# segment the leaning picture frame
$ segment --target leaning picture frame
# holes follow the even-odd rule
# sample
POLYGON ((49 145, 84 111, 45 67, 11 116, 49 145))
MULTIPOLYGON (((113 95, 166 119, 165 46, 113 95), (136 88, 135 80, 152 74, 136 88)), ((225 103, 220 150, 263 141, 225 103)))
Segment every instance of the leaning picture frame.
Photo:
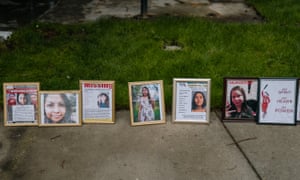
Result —
POLYGON ((38 114, 39 110, 38 103, 38 94, 40 86, 39 82, 16 82, 12 83, 3 83, 3 95, 4 101, 3 99, 4 107, 4 126, 38 126, 39 118, 38 114))
POLYGON ((106 123, 110 124, 115 123, 115 81, 104 81, 88 80, 90 81, 84 80, 80 80, 80 86, 82 101, 82 122, 85 123, 106 123))
POLYGON ((269 124, 290 125, 296 125, 297 104, 297 100, 298 80, 295 78, 259 78, 259 103, 258 124, 269 124))
POLYGON ((297 98, 297 109, 296 122, 299 123, 300 123, 300 79, 296 80, 298 81, 298 85, 297 98))
POLYGON ((165 114, 164 94, 163 83, 162 79, 156 81, 128 82, 129 93, 130 109, 131 125, 133 126, 166 123, 165 114))
POLYGON ((40 91, 39 94, 40 105, 39 103, 40 111, 40 119, 39 126, 79 126, 82 124, 81 117, 81 98, 80 91, 76 90, 68 90, 66 91, 40 91))
POLYGON ((172 121, 176 123, 204 123, 208 124, 210 117, 210 101, 211 79, 197 79, 177 78, 173 78, 173 94, 172 117, 172 121))
POLYGON ((224 85, 223 98, 223 103, 222 118, 223 122, 229 121, 234 122, 255 122, 257 116, 258 94, 258 78, 252 77, 225 77, 223 80, 224 85))

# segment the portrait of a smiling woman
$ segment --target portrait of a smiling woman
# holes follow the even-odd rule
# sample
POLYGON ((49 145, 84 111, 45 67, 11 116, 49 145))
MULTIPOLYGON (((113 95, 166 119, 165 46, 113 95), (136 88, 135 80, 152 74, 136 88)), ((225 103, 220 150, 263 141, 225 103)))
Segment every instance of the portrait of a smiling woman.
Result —
POLYGON ((63 124, 71 124, 69 125, 81 123, 79 122, 78 99, 78 94, 68 93, 45 93, 41 95, 41 124, 54 124, 52 125, 58 124, 56 125, 63 124))

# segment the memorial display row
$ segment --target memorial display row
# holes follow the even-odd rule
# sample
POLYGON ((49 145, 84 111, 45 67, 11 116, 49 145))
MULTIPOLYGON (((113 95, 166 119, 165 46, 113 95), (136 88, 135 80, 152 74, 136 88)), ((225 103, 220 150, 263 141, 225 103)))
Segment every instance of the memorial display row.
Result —
MULTIPOLYGON (((50 91, 40 90, 39 82, 27 82, 3 83, 4 111, 4 126, 79 126, 85 123, 115 123, 115 81, 95 81, 79 80, 79 90, 50 91)), ((297 121, 300 121, 299 100, 299 83, 297 78, 244 78, 224 78, 222 121, 255 121, 261 124, 278 124, 295 125, 297 121)), ((191 78, 173 78, 173 85, 172 121, 180 123, 203 123, 208 124, 210 120, 211 79, 191 78)), ((166 123, 165 112, 163 80, 155 81, 128 82, 131 126, 133 126, 166 123)))

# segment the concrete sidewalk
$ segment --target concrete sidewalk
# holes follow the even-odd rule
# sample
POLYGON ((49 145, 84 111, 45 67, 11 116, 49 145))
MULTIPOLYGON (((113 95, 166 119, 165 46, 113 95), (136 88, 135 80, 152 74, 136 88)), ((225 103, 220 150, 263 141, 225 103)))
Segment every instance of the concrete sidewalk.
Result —
MULTIPOLYGON (((263 20, 261 18, 254 8, 244 2, 244 0, 167 0, 148 0, 147 3, 148 10, 146 15, 149 17, 165 15, 176 16, 190 16, 208 18, 229 21, 238 21, 257 22, 263 20)), ((62 23, 74 23, 90 21, 94 21, 100 18, 114 17, 119 18, 133 18, 141 15, 141 0, 59 0, 56 6, 48 11, 40 17, 39 21, 62 23)))
POLYGON ((171 123, 171 116, 167 115, 167 124, 135 127, 130 127, 130 113, 127 111, 120 111, 116 113, 117 121, 115 125, 84 125, 81 127, 51 127, 47 128, 29 127, 0 127, 2 148, 2 152, 6 152, 5 158, 2 153, 1 179, 22 179, 26 180, 41 179, 45 180, 56 179, 82 179, 97 180, 118 179, 163 180, 170 179, 174 180, 191 179, 259 179, 245 158, 226 131, 214 112, 212 113, 210 125, 196 124, 175 124, 171 123))
POLYGON ((48 180, 55 179, 70 179, 79 180, 83 179, 96 180, 118 179, 161 180, 170 179, 174 180, 191 179, 241 179, 245 180, 266 179, 297 179, 300 175, 298 168, 300 164, 300 156, 298 152, 300 148, 299 126, 281 126, 259 125, 252 123, 222 123, 219 118, 220 112, 211 112, 211 121, 210 125, 198 124, 175 124, 171 122, 171 116, 167 114, 167 124, 133 127, 130 126, 130 111, 117 111, 116 116, 116 125, 98 124, 89 125, 85 124, 81 127, 49 127, 45 128, 31 127, 0 127, 1 146, 0 163, 1 167, 0 174, 1 180, 8 179, 8 180, 19 179, 29 180, 38 179, 48 180))
MULTIPOLYGON (((57 0, 57 2, 54 6, 51 2, 51 8, 42 14, 36 21, 67 24, 74 23, 79 23, 98 20, 97 19, 113 17, 116 18, 149 18, 157 16, 189 16, 205 18, 224 21, 253 22, 261 22, 263 18, 257 13, 253 7, 245 3, 244 0, 147 0, 147 13, 143 13, 141 17, 141 0, 57 0)), ((18 27, 18 20, 14 19, 15 24, 0 24, 1 31, 0 32, 0 40, 6 39, 13 32, 10 28, 14 29, 18 27), (2 29, 6 26, 5 30, 2 29)))
POLYGON ((262 179, 267 180, 272 180, 276 179, 285 180, 295 180, 299 179, 300 175, 299 169, 300 167, 300 156, 299 152, 300 146, 300 139, 299 126, 291 126, 269 125, 257 125, 254 123, 227 123, 225 124, 229 131, 237 142, 240 142, 239 146, 251 163, 255 168, 262 179))

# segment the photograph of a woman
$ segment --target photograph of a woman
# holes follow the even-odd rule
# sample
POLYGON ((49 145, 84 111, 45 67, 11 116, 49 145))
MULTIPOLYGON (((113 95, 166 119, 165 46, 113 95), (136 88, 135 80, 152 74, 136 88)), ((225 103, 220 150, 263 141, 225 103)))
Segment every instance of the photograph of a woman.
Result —
POLYGON ((258 107, 258 86, 259 88, 258 78, 246 77, 241 78, 237 77, 233 77, 229 78, 224 78, 224 92, 223 107, 222 117, 223 121, 241 121, 245 122, 250 121, 255 121, 256 119, 258 107))
POLYGON ((41 113, 41 121, 40 125, 76 125, 80 124, 79 117, 79 111, 78 94, 74 93, 52 92, 40 92, 41 101, 40 105, 41 113))
POLYGON ((65 94, 45 94, 44 97, 44 113, 45 117, 44 122, 47 123, 74 123, 71 119, 71 105, 69 100, 65 94))
POLYGON ((26 93, 18 93, 17 96, 17 104, 22 105, 26 105, 28 102, 28 97, 26 93))
POLYGON ((140 97, 139 104, 138 120, 141 122, 145 121, 149 121, 154 120, 154 113, 155 103, 153 99, 151 99, 150 93, 148 88, 145 85, 142 89, 142 96, 140 97))
POLYGON ((206 98, 203 92, 200 91, 196 91, 193 96, 192 99, 192 112, 206 112, 206 98))
POLYGON ((29 93, 30 100, 30 104, 35 105, 35 107, 38 103, 37 93, 31 93, 30 95, 29 93))
POLYGON ((97 97, 98 99, 97 104, 99 108, 108 108, 109 106, 109 96, 105 93, 100 93, 97 97))
POLYGON ((225 114, 226 118, 254 118, 255 113, 249 105, 248 107, 247 100, 245 91, 242 87, 238 86, 236 86, 232 88, 230 92, 230 103, 228 102, 226 102, 225 114))

